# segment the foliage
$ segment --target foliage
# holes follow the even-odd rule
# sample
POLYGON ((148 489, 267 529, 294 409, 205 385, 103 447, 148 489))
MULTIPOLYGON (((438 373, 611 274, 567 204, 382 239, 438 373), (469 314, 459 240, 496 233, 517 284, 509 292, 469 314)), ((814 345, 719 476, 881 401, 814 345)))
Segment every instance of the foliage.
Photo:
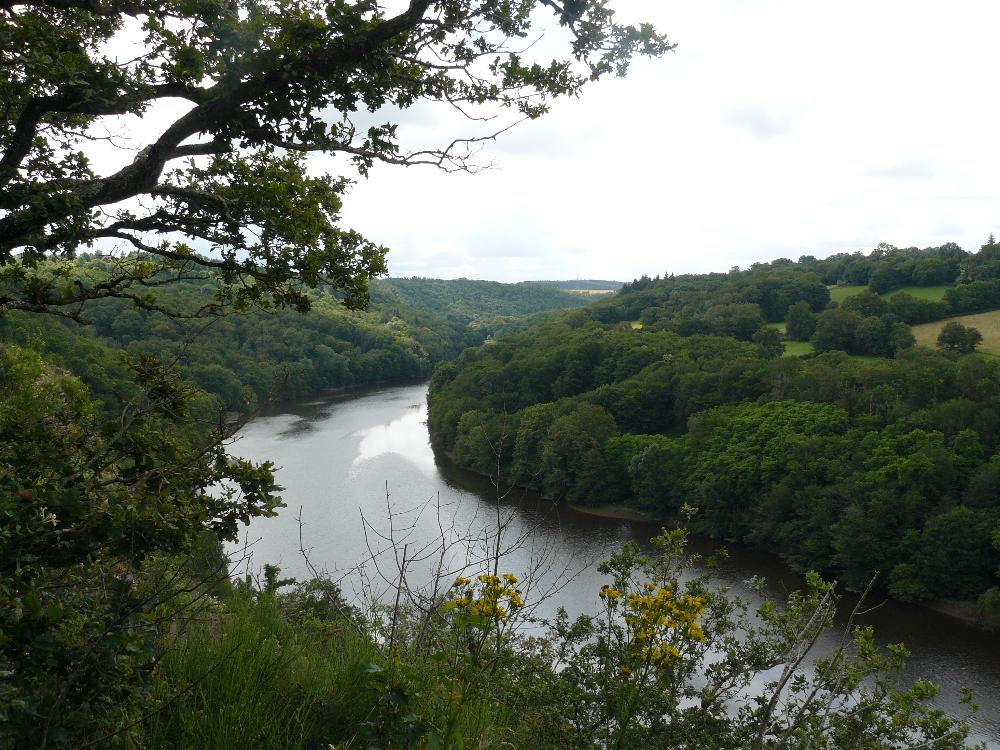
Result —
POLYGON ((786 326, 786 334, 788 338, 797 341, 807 341, 811 339, 815 331, 817 323, 815 316, 806 302, 799 301, 789 307, 785 322, 786 326))
POLYGON ((982 335, 977 328, 963 326, 960 322, 953 321, 945 324, 937 338, 938 347, 947 350, 965 354, 973 352, 982 341, 982 335))
MULTIPOLYGON (((386 279, 372 282, 373 301, 368 311, 347 311, 329 292, 310 294, 311 313, 306 317, 290 311, 271 314, 260 310, 206 321, 174 320, 118 300, 101 300, 88 306, 89 327, 14 311, 0 318, 0 334, 4 339, 42 350, 84 381, 110 414, 119 410, 118 395, 129 389, 129 379, 114 350, 123 349, 134 355, 152 355, 177 362, 181 375, 218 398, 228 410, 246 412, 269 398, 309 397, 323 390, 376 382, 427 377, 435 364, 481 342, 520 315, 586 304, 584 299, 552 288, 460 280, 386 279), (437 305, 450 294, 452 305, 437 305)), ((218 289, 213 281, 184 281, 157 293, 161 303, 172 308, 194 309, 218 289)), ((100 268, 104 262, 88 257, 77 260, 78 269, 100 268)))
MULTIPOLYGON (((182 606, 177 590, 199 590, 174 574, 144 591, 138 573, 158 553, 193 553, 208 532, 213 540, 234 538, 240 525, 254 517, 272 515, 279 502, 268 463, 258 466, 228 456, 218 434, 187 429, 196 414, 212 407, 172 371, 143 356, 129 361, 135 393, 112 423, 99 419, 81 382, 49 365, 36 352, 5 344, 0 350, 0 513, 0 692, 3 717, 0 741, 9 742, 16 736, 23 746, 76 746, 131 725, 146 702, 155 658, 153 639, 168 606, 182 606)), ((202 572, 200 581, 220 573, 218 567, 202 572)))
POLYGON ((876 295, 850 297, 838 308, 825 311, 817 317, 815 330, 811 339, 814 349, 818 352, 838 350, 854 354, 877 356, 894 356, 898 351, 914 346, 915 340, 908 326, 889 313, 873 314, 885 309, 885 305, 876 295), (882 305, 871 304, 876 301, 882 305))
POLYGON ((941 246, 919 249, 914 247, 902 249, 883 243, 866 255, 860 252, 835 254, 822 259, 806 256, 799 259, 799 265, 818 274, 825 284, 833 285, 837 284, 867 286, 876 294, 882 294, 908 286, 927 287, 951 283, 958 278, 969 256, 955 243, 947 243, 941 246))
POLYGON ((989 239, 976 254, 970 256, 962 266, 962 279, 965 283, 995 279, 1000 279, 1000 245, 995 242, 991 234, 989 239))
POLYGON ((275 589, 256 592, 245 586, 201 623, 193 623, 177 637, 164 639, 162 667, 157 674, 151 703, 164 708, 150 713, 137 732, 144 747, 226 750, 235 744, 270 750, 296 750, 315 747, 324 740, 328 746, 351 732, 367 718, 373 703, 366 694, 367 676, 364 670, 376 655, 375 644, 338 616, 305 614, 295 606, 298 589, 278 595, 275 589))
POLYGON ((262 305, 306 309, 311 301, 305 290, 325 283, 339 290, 348 307, 365 304, 368 280, 385 272, 385 249, 340 225, 339 214, 348 179, 309 170, 308 153, 341 155, 364 176, 377 163, 470 169, 474 144, 495 134, 480 134, 439 149, 408 152, 400 145, 396 123, 387 122, 359 132, 350 116, 408 108, 423 100, 458 107, 476 119, 507 111, 523 119, 542 116, 553 98, 577 95, 586 84, 608 75, 624 75, 634 54, 661 55, 672 47, 648 25, 619 25, 605 0, 566 3, 532 0, 499 3, 476 0, 411 0, 393 16, 375 2, 329 3, 324 0, 101 2, 52 2, 0 4, 0 47, 7 51, 0 67, 0 96, 6 104, 0 124, 0 308, 51 312, 77 318, 87 300, 117 296, 148 307, 159 306, 147 290, 181 279, 218 278, 217 293, 201 306, 201 313, 262 305), (164 118, 151 138, 117 166, 96 157, 93 136, 112 131, 123 116, 164 118), (115 259, 104 277, 79 276, 61 261, 94 244, 126 243, 141 254, 115 259), (569 47, 563 59, 538 59, 524 42, 537 35, 543 12, 564 31, 569 47), (144 52, 132 58, 118 51, 136 44, 144 52), (185 102, 184 112, 172 115, 169 100, 185 102))
MULTIPOLYGON (((428 374, 431 363, 484 339, 499 321, 461 319, 481 311, 493 319, 528 303, 536 309, 578 303, 554 289, 526 288, 494 307, 480 288, 481 307, 431 319, 412 308, 363 320, 343 313, 368 303, 369 280, 386 272, 385 249, 340 224, 340 210, 350 180, 311 169, 310 153, 341 154, 363 176, 378 162, 474 170, 474 144, 496 133, 458 140, 444 149, 405 153, 392 122, 357 131, 350 116, 403 110, 423 100, 458 108, 480 123, 505 110, 527 119, 543 115, 553 97, 576 95, 588 82, 625 73, 634 54, 661 55, 672 47, 648 25, 619 25, 606 2, 411 0, 394 16, 376 2, 167 0, 149 2, 43 0, 0 4, 0 309, 4 337, 0 364, 0 744, 21 747, 142 746, 136 734, 154 701, 162 634, 183 629, 187 610, 201 611, 219 589, 164 556, 196 557, 197 546, 231 538, 253 517, 271 515, 280 503, 269 464, 255 466, 227 455, 224 442, 239 425, 228 414, 273 391, 277 374, 302 384, 293 396, 335 385, 428 374), (531 49, 544 15, 563 28, 564 59, 538 60, 531 49), (23 312, 94 322, 96 333, 41 326, 23 312), (145 117, 153 137, 127 150, 114 132, 145 117), (314 323, 297 323, 264 312, 321 308, 314 323), (190 344, 202 328, 173 320, 207 317, 218 323, 206 339, 190 344), (255 313, 237 322, 213 317, 232 310, 255 313), (163 311, 168 317, 143 316, 139 310, 163 311), (75 260, 85 247, 98 253, 75 260)), ((212 667, 228 677, 250 665, 243 679, 215 685, 217 698, 261 685, 257 668, 274 669, 289 655, 283 644, 242 642, 249 630, 233 629, 243 658, 212 667)), ((270 728, 265 709, 247 729, 246 744, 279 746, 298 735, 282 733, 300 717, 294 698, 261 691, 278 722, 270 728)), ((330 592, 308 591, 298 604, 316 612, 331 604, 330 592)), ((164 730, 183 746, 195 737, 180 715, 164 730)), ((192 663, 210 654, 218 622, 208 624, 192 663)), ((227 732, 224 699, 215 712, 215 729, 227 732)), ((185 689, 212 681, 203 673, 185 689)))
POLYGON ((532 746, 571 748, 734 748, 787 746, 791 738, 829 748, 925 746, 938 749, 963 747, 967 728, 927 705, 937 689, 920 679, 906 688, 898 681, 906 650, 900 644, 878 649, 870 628, 846 627, 840 646, 819 660, 810 652, 819 634, 832 624, 837 601, 833 587, 814 574, 806 576, 806 588, 780 603, 763 599, 757 607, 709 584, 707 574, 695 574, 685 551, 685 531, 674 531, 653 539, 654 554, 644 554, 631 543, 600 567, 608 582, 597 593, 597 614, 570 620, 563 611, 534 638, 517 631, 526 616, 516 576, 506 573, 459 577, 445 596, 424 610, 393 609, 382 616, 395 624, 399 637, 382 643, 363 673, 371 687, 361 693, 368 718, 337 738, 324 733, 317 738, 349 745, 359 739, 371 747, 495 748, 532 746))
MULTIPOLYGON (((711 336, 688 331, 750 302, 737 301, 751 278, 759 289, 772 271, 782 283, 796 274, 796 264, 786 262, 739 272, 638 281, 613 299, 536 322, 524 330, 507 332, 485 348, 469 350, 437 372, 431 383, 429 424, 433 441, 472 468, 463 456, 482 455, 490 461, 490 472, 553 497, 588 503, 627 502, 672 519, 686 502, 700 509, 690 526, 713 536, 758 545, 777 552, 797 570, 819 569, 858 589, 880 570, 879 586, 904 599, 976 598, 999 583, 1000 552, 990 547, 987 533, 1000 518, 998 455, 1000 447, 1000 362, 973 355, 952 356, 913 346, 913 336, 882 299, 869 294, 818 313, 813 342, 820 354, 795 358, 773 358, 766 346, 739 341, 734 334, 711 336), (465 415, 474 413, 492 441, 506 434, 500 462, 465 415), (968 533, 967 547, 957 550, 962 528, 968 533), (645 323, 639 330, 624 322, 637 317, 645 323), (583 419, 574 416, 594 407, 601 408, 583 419), (883 355, 865 360, 845 353, 883 355)), ((800 300, 788 308, 813 315, 808 301, 800 300)))
POLYGON ((693 569, 700 559, 686 556, 684 531, 665 532, 652 540, 652 555, 631 542, 600 567, 608 582, 595 592, 596 612, 571 620, 563 610, 550 622, 534 622, 534 636, 523 631, 531 608, 516 574, 470 573, 444 583, 444 594, 418 607, 382 607, 355 621, 303 613, 294 606, 300 585, 285 592, 275 570, 260 590, 245 584, 213 609, 209 618, 171 637, 155 687, 161 710, 150 713, 135 735, 145 748, 188 747, 199 750, 232 746, 233 740, 264 748, 348 747, 491 748, 540 746, 585 750, 597 748, 725 748, 788 747, 793 741, 831 749, 920 746, 940 750, 964 748, 968 727, 929 705, 937 688, 921 679, 905 686, 899 676, 907 652, 900 644, 878 648, 870 628, 855 627, 851 616, 838 646, 821 658, 812 652, 819 635, 833 625, 838 600, 833 586, 814 574, 806 575, 805 588, 779 603, 762 597, 756 605, 710 585, 708 575, 693 569))

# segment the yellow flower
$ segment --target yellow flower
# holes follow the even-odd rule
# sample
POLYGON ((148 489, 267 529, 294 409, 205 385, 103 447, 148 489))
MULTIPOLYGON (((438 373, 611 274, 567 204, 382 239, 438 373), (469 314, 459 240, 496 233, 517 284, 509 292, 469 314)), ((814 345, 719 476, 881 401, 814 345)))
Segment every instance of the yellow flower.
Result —
POLYGON ((511 585, 518 584, 518 578, 514 575, 510 573, 505 573, 501 576, 505 582, 511 585))
POLYGON ((622 595, 619 591, 607 585, 603 585, 598 595, 602 598, 606 598, 612 601, 619 599, 622 595))
POLYGON ((455 580, 453 587, 458 587, 467 585, 471 583, 470 579, 464 577, 458 576, 455 580))

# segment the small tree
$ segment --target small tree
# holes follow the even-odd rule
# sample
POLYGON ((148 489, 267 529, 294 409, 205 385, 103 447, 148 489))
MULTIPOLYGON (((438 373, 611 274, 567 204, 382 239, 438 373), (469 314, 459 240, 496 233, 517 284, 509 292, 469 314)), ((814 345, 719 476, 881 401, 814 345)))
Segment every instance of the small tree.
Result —
POLYGON ((979 330, 973 327, 967 327, 955 321, 946 324, 942 329, 937 339, 937 346, 941 349, 965 354, 974 352, 983 339, 979 330))
POLYGON ((808 303, 800 300, 789 307, 786 317, 786 334, 789 339, 800 341, 808 341, 815 332, 817 320, 808 303))
POLYGON ((761 346, 766 356, 770 358, 780 357, 784 351, 784 345, 777 330, 765 326, 760 328, 753 336, 753 342, 761 346))

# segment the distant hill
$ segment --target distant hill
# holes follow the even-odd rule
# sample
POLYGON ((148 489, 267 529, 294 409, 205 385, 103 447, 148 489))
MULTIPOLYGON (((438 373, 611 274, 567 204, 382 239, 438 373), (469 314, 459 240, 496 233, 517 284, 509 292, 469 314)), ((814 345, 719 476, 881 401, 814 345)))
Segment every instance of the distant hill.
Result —
POLYGON ((588 303, 585 298, 548 284, 523 283, 503 283, 485 280, 455 279, 447 280, 413 277, 380 279, 370 283, 371 309, 382 311, 398 306, 463 322, 467 324, 561 309, 572 309, 588 303))
MULTIPOLYGON (((371 302, 366 311, 348 311, 326 290, 315 291, 308 316, 287 309, 274 315, 253 309, 242 315, 230 315, 212 322, 173 320, 139 309, 125 300, 98 300, 85 310, 93 325, 82 326, 53 318, 12 313, 0 316, 0 340, 37 347, 62 367, 82 378, 97 399, 111 410, 117 409, 119 397, 130 390, 129 375, 119 362, 119 351, 177 360, 182 375, 218 397, 230 410, 243 411, 248 390, 258 397, 306 397, 330 388, 427 377, 437 363, 454 357, 467 347, 478 345, 502 327, 525 324, 532 316, 547 312, 583 307, 589 299, 552 287, 462 279, 377 279, 370 284, 371 302)), ((158 297, 173 309, 194 310, 217 293, 214 282, 191 280, 158 289, 158 297)), ((76 262, 93 270, 101 267, 101 260, 83 256, 76 262)))
POLYGON ((611 296, 580 309, 550 314, 505 330, 489 343, 436 367, 429 393, 429 427, 433 442, 462 466, 539 492, 546 497, 582 505, 628 505, 672 522, 684 515, 690 529, 718 539, 757 546, 779 554, 797 571, 822 571, 850 589, 863 590, 880 570, 876 586, 902 601, 979 600, 984 613, 1000 601, 1000 358, 931 349, 944 317, 975 325, 983 335, 983 351, 995 351, 1000 300, 1000 246, 989 244, 973 255, 951 244, 925 249, 878 248, 874 253, 758 263, 745 270, 636 279, 611 296))
POLYGON ((567 290, 573 292, 599 292, 610 293, 620 290, 625 282, 609 280, 587 279, 575 279, 573 280, 546 280, 521 282, 522 284, 547 286, 567 290))

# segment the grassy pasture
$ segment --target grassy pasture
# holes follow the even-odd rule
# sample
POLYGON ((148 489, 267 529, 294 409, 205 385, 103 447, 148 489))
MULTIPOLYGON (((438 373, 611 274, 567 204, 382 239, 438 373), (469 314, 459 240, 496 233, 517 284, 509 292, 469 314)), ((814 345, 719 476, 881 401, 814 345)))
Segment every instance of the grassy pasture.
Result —
POLYGON ((784 342, 784 356, 788 357, 795 356, 800 356, 812 354, 814 350, 812 344, 807 341, 795 341, 786 339, 784 342))
POLYGON ((937 337, 943 327, 946 323, 954 321, 966 326, 977 328, 983 336, 983 340, 979 347, 980 351, 995 355, 1000 355, 1000 310, 954 317, 939 321, 913 326, 912 330, 918 344, 931 347, 936 346, 937 337))
MULTIPOLYGON (((879 295, 887 300, 897 293, 906 293, 918 299, 929 301, 939 301, 943 299, 949 286, 945 285, 936 286, 908 286, 879 295)), ((841 303, 848 297, 859 294, 867 290, 868 286, 854 285, 848 286, 832 286, 828 287, 833 302, 841 303)))
POLYGON ((886 299, 891 298, 892 295, 899 293, 906 293, 918 299, 934 302, 943 300, 946 292, 949 286, 941 285, 937 286, 931 286, 919 287, 913 286, 905 287, 880 295, 886 299))
POLYGON ((849 286, 832 286, 828 287, 831 296, 831 300, 835 302, 840 303, 849 296, 853 296, 859 294, 867 289, 867 286, 855 285, 849 286))

